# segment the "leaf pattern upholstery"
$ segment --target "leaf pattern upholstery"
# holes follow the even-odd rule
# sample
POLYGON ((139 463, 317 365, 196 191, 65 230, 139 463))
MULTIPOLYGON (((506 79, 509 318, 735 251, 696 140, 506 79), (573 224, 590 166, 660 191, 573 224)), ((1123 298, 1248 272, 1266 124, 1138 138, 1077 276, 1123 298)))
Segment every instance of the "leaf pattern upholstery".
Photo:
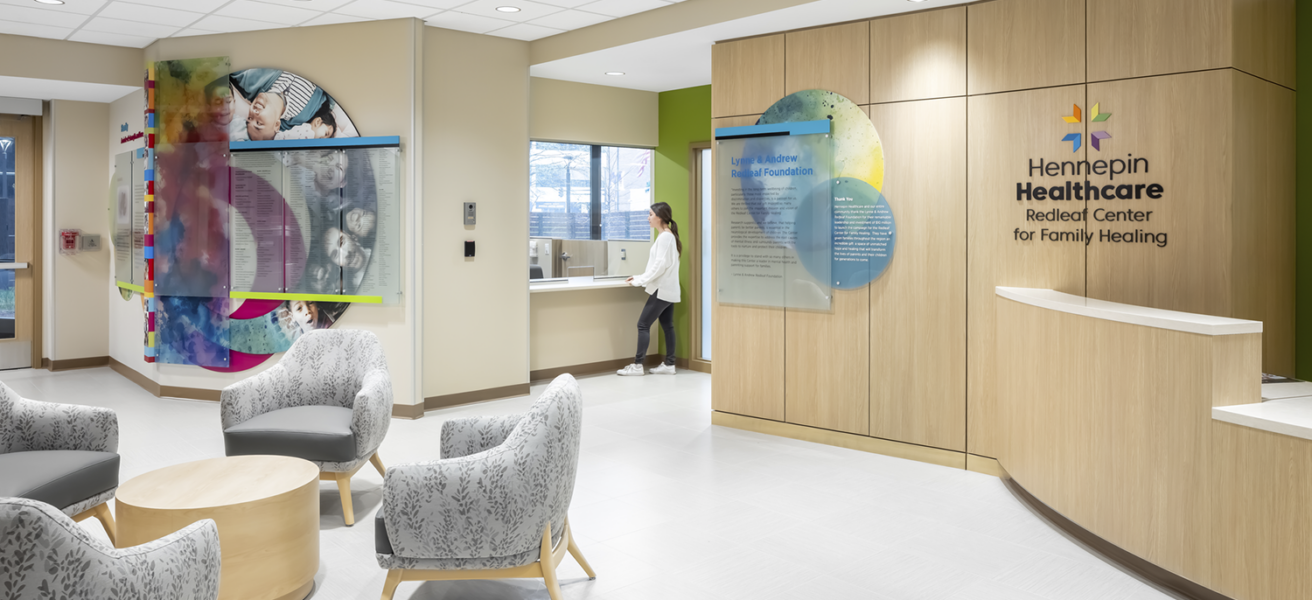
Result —
POLYGON ((257 416, 279 409, 310 405, 352 408, 352 429, 356 442, 356 460, 348 462, 314 462, 324 472, 349 472, 369 459, 381 444, 389 427, 393 400, 390 378, 382 346, 376 335, 369 331, 328 329, 311 331, 299 337, 278 363, 265 371, 229 386, 221 392, 221 423, 224 430, 257 416))
POLYGON ((442 432, 442 459, 390 467, 385 478, 383 507, 385 526, 394 554, 377 554, 380 566, 389 569, 495 569, 528 565, 538 560, 543 529, 549 520, 554 542, 559 541, 573 492, 581 437, 582 399, 578 384, 568 373, 557 378, 523 416, 452 420, 444 424, 442 432))
POLYGON ((0 597, 16 599, 101 600, 109 599, 154 600, 213 600, 217 598, 220 578, 220 548, 216 524, 210 519, 201 520, 161 539, 131 548, 115 549, 96 540, 64 514, 48 504, 22 498, 0 498, 0 597))

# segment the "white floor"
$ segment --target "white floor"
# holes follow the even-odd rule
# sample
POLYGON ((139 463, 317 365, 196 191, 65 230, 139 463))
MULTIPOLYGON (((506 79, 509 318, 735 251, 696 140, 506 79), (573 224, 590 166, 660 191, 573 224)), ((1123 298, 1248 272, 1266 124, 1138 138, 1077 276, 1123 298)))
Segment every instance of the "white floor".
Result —
MULTIPOLYGON (((1030 512, 993 477, 910 461, 710 426, 710 376, 682 371, 676 376, 632 378, 605 376, 581 379, 585 402, 583 448, 570 519, 580 547, 599 575, 591 582, 569 557, 559 571, 566 598, 604 600, 820 599, 907 600, 1138 600, 1170 598, 1083 550, 1030 512)), ((224 455, 217 402, 155 398, 107 368, 63 372, 25 371, 0 372, 0 380, 27 398, 111 407, 119 413, 122 481, 163 466, 224 455)), ((321 564, 313 599, 377 599, 385 579, 373 556, 373 517, 381 500, 381 476, 367 467, 353 479, 356 527, 344 527, 335 486, 321 484, 321 564)), ((429 412, 418 421, 394 420, 380 453, 386 465, 437 457, 440 425, 446 418, 520 412, 530 404, 532 396, 429 412)), ((396 598, 416 600, 461 599, 547 599, 540 580, 402 583, 396 598)), ((99 524, 89 519, 82 526, 103 536, 99 524)))

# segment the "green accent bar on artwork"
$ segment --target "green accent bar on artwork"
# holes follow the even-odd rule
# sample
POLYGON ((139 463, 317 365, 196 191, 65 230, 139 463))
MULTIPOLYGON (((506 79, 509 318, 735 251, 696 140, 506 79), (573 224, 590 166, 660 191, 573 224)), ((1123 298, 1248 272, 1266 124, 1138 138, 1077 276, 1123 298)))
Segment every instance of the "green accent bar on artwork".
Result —
POLYGON ((322 294, 271 293, 270 293, 232 291, 229 295, 230 298, 241 299, 300 301, 364 303, 373 304, 382 304, 383 300, 381 296, 369 296, 322 294))
POLYGON ((117 287, 139 293, 145 293, 145 290, 143 286, 136 285, 124 282, 116 281, 117 287))

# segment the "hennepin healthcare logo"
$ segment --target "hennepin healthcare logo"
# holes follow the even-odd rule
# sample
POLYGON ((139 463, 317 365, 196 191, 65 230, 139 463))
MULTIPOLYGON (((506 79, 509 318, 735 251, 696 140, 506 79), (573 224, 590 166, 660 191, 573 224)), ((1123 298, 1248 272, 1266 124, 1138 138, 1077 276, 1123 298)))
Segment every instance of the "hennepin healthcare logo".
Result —
MULTIPOLYGON (((1112 138, 1107 131, 1095 131, 1090 134, 1090 145, 1096 150, 1101 151, 1100 144, 1102 140, 1112 138)), ((1089 122, 1103 122, 1110 118, 1113 114, 1100 112, 1099 104, 1095 103, 1092 109, 1092 116, 1089 122)), ((1071 133, 1062 138, 1063 142, 1069 141, 1074 143, 1072 152, 1077 152, 1082 145, 1082 133, 1071 133)), ((1082 119, 1081 108, 1077 105, 1073 105, 1073 115, 1061 117, 1068 123, 1079 123, 1082 119)))

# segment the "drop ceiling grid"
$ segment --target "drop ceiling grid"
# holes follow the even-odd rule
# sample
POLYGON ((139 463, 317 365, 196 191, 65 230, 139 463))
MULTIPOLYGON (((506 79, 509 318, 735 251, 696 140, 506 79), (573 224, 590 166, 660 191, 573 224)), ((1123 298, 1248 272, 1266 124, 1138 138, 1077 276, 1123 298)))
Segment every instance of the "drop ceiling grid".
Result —
POLYGON ((32 0, 0 0, 0 33, 141 48, 161 38, 411 17, 422 19, 432 26, 529 41, 673 4, 684 0, 225 0, 66 0, 64 5, 45 5, 32 0), (503 5, 521 8, 519 13, 503 13, 495 10, 503 5))

